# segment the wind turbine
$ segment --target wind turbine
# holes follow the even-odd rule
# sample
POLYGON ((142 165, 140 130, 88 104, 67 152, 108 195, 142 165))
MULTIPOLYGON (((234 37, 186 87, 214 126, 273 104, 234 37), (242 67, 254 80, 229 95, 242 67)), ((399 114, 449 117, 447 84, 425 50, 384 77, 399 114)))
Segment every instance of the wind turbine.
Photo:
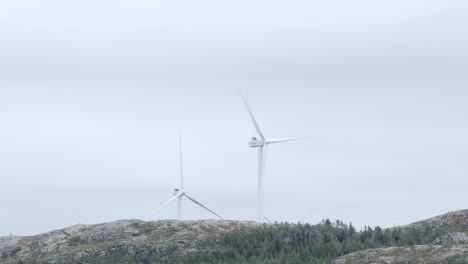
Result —
POLYGON ((177 199, 178 201, 178 220, 180 221, 182 218, 182 197, 185 197, 184 196, 191 201, 196 204, 210 212, 222 220, 224 220, 224 219, 213 211, 208 208, 188 195, 185 191, 184 188, 183 174, 182 157, 182 145, 181 134, 179 134, 180 152, 180 188, 178 188, 174 189, 174 193, 172 198, 171 198, 160 207, 158 208, 156 212, 157 212, 169 204, 177 199))
POLYGON ((254 126, 257 132, 261 139, 260 140, 255 137, 252 137, 249 143, 249 147, 258 148, 258 221, 261 222, 268 221, 266 222, 271 222, 264 214, 264 181, 266 158, 266 147, 270 144, 285 142, 290 141, 294 141, 309 138, 311 137, 289 138, 266 138, 262 132, 248 104, 245 98, 241 95, 242 98, 248 111, 254 126))

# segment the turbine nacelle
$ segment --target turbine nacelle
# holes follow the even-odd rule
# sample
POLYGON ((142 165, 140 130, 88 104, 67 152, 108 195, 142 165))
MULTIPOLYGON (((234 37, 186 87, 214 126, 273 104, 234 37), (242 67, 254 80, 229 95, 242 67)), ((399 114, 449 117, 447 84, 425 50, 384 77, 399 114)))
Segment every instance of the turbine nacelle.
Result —
POLYGON ((178 194, 185 194, 185 191, 177 188, 175 188, 174 191, 173 196, 177 195, 178 194))
POLYGON ((249 147, 255 148, 260 147, 271 144, 284 142, 300 140, 308 138, 309 137, 295 138, 274 138, 262 140, 258 140, 256 137, 252 137, 251 141, 249 143, 249 147))
POLYGON ((257 138, 256 137, 252 137, 250 142, 249 143, 249 147, 250 147, 254 148, 263 146, 266 143, 262 140, 257 140, 257 138))

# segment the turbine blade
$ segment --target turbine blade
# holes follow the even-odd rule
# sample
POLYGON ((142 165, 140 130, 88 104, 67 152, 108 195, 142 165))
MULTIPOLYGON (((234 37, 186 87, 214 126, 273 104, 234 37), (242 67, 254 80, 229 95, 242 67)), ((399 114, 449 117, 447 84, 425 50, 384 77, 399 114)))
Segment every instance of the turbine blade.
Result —
POLYGON ((183 172, 182 153, 182 145, 181 132, 179 132, 179 136, 180 152, 180 172, 181 184, 181 188, 179 189, 184 190, 183 172))
POLYGON ((222 220, 224 220, 223 218, 205 206, 191 197, 186 194, 183 195, 185 196, 190 200, 196 204, 202 207, 210 212, 222 220))
POLYGON ((267 153, 267 149, 268 149, 266 145, 264 145, 262 149, 263 154, 262 157, 263 155, 262 164, 262 176, 265 177, 266 173, 266 169, 267 153))
POLYGON ((156 210, 156 213, 160 211, 163 208, 179 197, 183 194, 179 193, 177 194, 171 198, 156 210))
POLYGON ((291 138, 273 138, 265 140, 265 143, 268 144, 278 143, 292 141, 302 140, 306 139, 311 138, 314 138, 310 136, 308 137, 291 138))
POLYGON ((270 224, 272 224, 272 221, 268 218, 265 216, 264 215, 264 219, 270 224))
POLYGON ((245 104, 251 118, 255 128, 257 132, 262 139, 263 140, 265 140, 265 138, 252 112, 247 102, 241 93, 241 96, 245 104))

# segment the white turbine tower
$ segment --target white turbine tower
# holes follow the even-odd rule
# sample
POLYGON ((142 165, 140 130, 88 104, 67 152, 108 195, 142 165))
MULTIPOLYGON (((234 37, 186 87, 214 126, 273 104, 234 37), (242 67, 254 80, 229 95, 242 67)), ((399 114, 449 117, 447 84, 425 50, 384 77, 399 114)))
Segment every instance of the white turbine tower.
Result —
POLYGON ((166 202, 159 208, 158 208, 156 212, 157 212, 169 204, 177 199, 178 201, 178 220, 180 221, 182 218, 182 197, 184 196, 191 201, 196 204, 210 212, 222 220, 224 220, 223 218, 193 198, 188 195, 187 194, 184 189, 183 175, 182 156, 182 145, 181 134, 179 134, 180 150, 180 188, 178 188, 174 189, 174 194, 172 198, 171 198, 166 202))
POLYGON ((254 126, 257 132, 261 139, 259 141, 256 137, 252 137, 251 141, 249 142, 249 146, 253 148, 258 148, 258 221, 261 222, 268 221, 266 222, 271 222, 264 214, 264 181, 266 158, 266 146, 270 144, 299 140, 304 139, 310 137, 292 138, 266 138, 262 132, 245 98, 241 95, 244 102, 248 111, 254 126))

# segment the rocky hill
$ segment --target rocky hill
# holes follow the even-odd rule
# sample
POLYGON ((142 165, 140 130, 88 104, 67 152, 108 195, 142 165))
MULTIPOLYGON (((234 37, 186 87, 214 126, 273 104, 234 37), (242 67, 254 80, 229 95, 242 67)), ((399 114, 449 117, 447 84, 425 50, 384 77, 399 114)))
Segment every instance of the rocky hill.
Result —
POLYGON ((192 221, 167 220, 151 222, 136 220, 126 220, 94 225, 77 225, 34 236, 20 237, 14 236, 0 237, 0 263, 168 263, 312 263, 316 264, 323 263, 349 264, 358 263, 468 263, 468 209, 446 214, 404 226, 389 229, 371 228, 358 232, 354 228, 339 221, 333 222, 327 220, 315 225, 274 224, 266 225, 250 222, 208 220, 192 221))
POLYGON ((437 233, 449 233, 437 237, 429 243, 422 243, 422 245, 417 244, 404 247, 390 247, 371 249, 351 253, 339 258, 335 260, 336 264, 380 263, 385 264, 410 263, 424 263, 428 264, 445 263, 468 263, 468 210, 461 210, 441 215, 407 225, 394 228, 406 233, 428 233, 432 232, 437 233), (450 232, 451 231, 462 231, 460 232, 450 232))
POLYGON ((198 248, 197 241, 214 240, 218 239, 221 234, 243 227, 251 227, 259 225, 254 222, 224 221, 211 220, 187 221, 168 220, 152 222, 146 222, 138 220, 121 220, 115 222, 93 225, 77 225, 35 236, 21 237, 12 236, 0 237, 0 263, 93 263, 95 259, 109 260, 109 262, 122 256, 145 255, 156 255, 163 260, 170 260, 175 250, 180 254, 188 254, 196 252, 198 248))
POLYGON ((459 211, 449 212, 449 213, 437 216, 424 220, 413 223, 402 227, 403 228, 457 228, 468 229, 468 210, 461 210, 459 211))

